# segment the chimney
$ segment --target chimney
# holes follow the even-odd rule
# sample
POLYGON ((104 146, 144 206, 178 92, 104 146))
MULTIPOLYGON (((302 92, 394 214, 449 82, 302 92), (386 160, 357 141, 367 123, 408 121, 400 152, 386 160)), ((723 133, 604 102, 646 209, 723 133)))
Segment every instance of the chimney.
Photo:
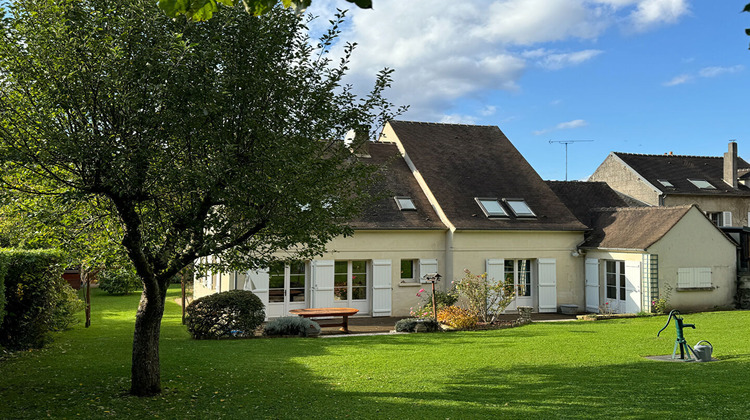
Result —
POLYGON ((724 154, 723 161, 723 181, 734 189, 738 188, 737 153, 737 143, 734 141, 729 141, 728 152, 724 154))

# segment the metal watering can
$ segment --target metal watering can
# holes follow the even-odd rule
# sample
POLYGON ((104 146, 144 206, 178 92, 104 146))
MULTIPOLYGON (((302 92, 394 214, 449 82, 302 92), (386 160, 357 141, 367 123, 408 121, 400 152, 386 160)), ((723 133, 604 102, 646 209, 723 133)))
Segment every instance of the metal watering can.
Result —
POLYGON ((698 361, 703 362, 708 362, 712 360, 712 355, 713 347, 709 341, 705 340, 700 340, 693 348, 693 352, 698 360, 698 361), (703 345, 700 343, 707 343, 707 345, 703 345))

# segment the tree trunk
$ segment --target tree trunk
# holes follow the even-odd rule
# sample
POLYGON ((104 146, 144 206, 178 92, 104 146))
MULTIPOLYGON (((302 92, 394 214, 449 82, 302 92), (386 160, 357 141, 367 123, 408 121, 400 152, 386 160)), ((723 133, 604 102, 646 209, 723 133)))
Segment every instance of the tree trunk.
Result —
POLYGON ((133 347, 131 374, 131 388, 130 393, 137 396, 151 396, 161 393, 159 349, 160 326, 164 310, 166 293, 161 291, 149 293, 144 289, 136 316, 133 347))

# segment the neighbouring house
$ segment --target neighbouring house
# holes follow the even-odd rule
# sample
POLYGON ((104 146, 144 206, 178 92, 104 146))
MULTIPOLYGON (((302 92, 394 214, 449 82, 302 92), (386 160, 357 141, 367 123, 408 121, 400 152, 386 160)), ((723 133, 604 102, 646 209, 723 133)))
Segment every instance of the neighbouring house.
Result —
POLYGON ((732 307, 737 286, 736 244, 728 237, 695 205, 626 207, 627 201, 603 182, 573 182, 547 181, 551 188, 582 222, 591 228, 578 251, 584 256, 586 312, 598 312, 603 310, 619 313, 651 312, 656 299, 668 297, 668 306, 686 311, 693 311, 732 307))
POLYGON ((530 306, 540 312, 557 312, 560 304, 584 306, 583 262, 575 252, 586 228, 557 197, 516 149, 498 127, 392 121, 384 127, 380 141, 369 144, 368 161, 384 167, 384 188, 390 192, 388 197, 376 203, 357 220, 353 221, 354 235, 335 239, 328 246, 328 252, 316 259, 243 273, 211 273, 195 281, 195 296, 237 288, 252 290, 265 302, 269 317, 285 316, 294 308, 339 306, 358 308, 361 314, 375 316, 406 316, 418 301, 417 294, 427 273, 439 273, 443 280, 437 285, 441 289, 451 288, 451 281, 462 277, 465 269, 497 279, 512 278, 517 294, 516 300, 507 310, 512 311, 518 306, 530 306))
POLYGON ((696 204, 717 226, 724 227, 737 226, 747 226, 750 212, 750 186, 746 185, 750 175, 750 164, 737 155, 737 142, 730 142, 728 152, 722 157, 690 156, 669 154, 655 155, 612 152, 595 171, 588 180, 605 182, 616 191, 652 206, 676 206, 696 204))

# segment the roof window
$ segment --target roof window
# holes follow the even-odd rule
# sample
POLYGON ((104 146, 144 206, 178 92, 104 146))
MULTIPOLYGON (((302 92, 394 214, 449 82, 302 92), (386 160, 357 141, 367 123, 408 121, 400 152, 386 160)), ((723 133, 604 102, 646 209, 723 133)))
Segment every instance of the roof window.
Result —
POLYGON ((674 186, 671 182, 665 179, 658 179, 658 182, 662 184, 665 187, 669 187, 673 188, 674 186))
POLYGON ((716 189, 716 187, 715 187, 707 181, 702 179, 688 179, 692 184, 701 189, 716 189))
POLYGON ((534 213, 523 199, 504 199, 505 202, 517 218, 518 217, 537 217, 534 213))
POLYGON ((410 197, 402 196, 396 196, 394 198, 400 210, 402 211, 417 210, 413 201, 410 197))
POLYGON ((475 197, 475 201, 477 202, 484 213, 488 217, 507 217, 507 214, 500 203, 497 198, 481 198, 475 197))

